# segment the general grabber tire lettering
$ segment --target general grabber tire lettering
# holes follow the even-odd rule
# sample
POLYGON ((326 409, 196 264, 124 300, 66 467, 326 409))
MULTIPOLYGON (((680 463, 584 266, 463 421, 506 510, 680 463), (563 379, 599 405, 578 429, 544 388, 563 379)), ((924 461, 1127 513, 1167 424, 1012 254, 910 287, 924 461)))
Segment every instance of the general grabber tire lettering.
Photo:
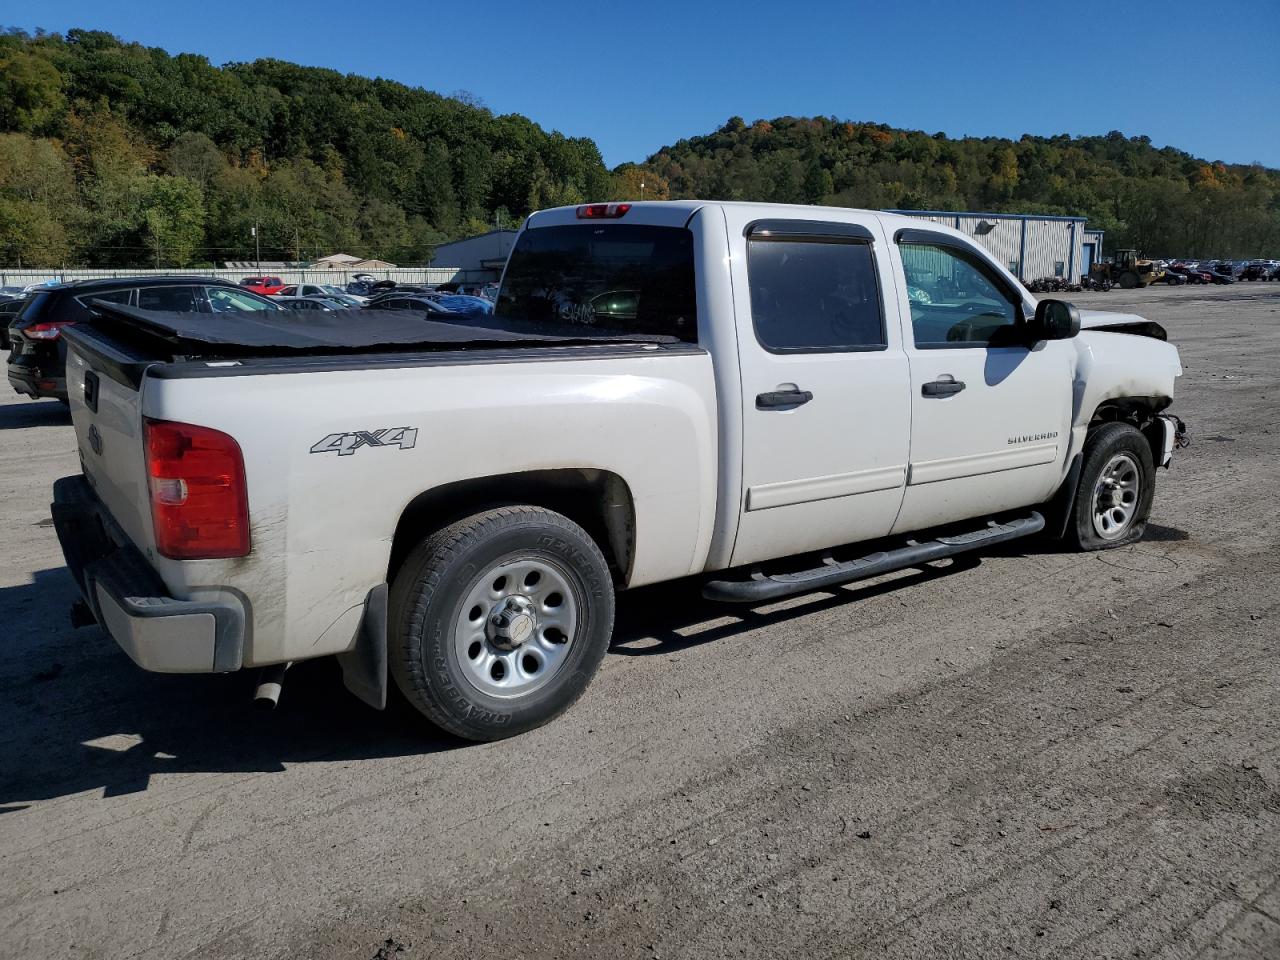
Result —
POLYGON ((615 594, 609 568, 598 546, 582 528, 561 514, 535 506, 513 505, 477 513, 432 533, 412 551, 395 577, 390 591, 389 664, 398 688, 413 706, 438 726, 466 739, 491 742, 543 725, 568 709, 584 691, 607 651, 613 627, 615 594))
POLYGON ((1154 489, 1155 470, 1150 446, 1141 432, 1128 423, 1110 422, 1093 428, 1086 437, 1080 478, 1067 531, 1069 540, 1079 549, 1090 551, 1114 548, 1135 542, 1142 537, 1151 508, 1154 489))

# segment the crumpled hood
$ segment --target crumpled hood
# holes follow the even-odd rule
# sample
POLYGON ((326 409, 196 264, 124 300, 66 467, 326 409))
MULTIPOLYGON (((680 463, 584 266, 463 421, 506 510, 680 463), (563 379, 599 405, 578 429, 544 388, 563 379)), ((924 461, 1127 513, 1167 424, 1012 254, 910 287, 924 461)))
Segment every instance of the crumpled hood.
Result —
POLYGON ((1104 311, 1088 310, 1080 310, 1081 330, 1102 330, 1133 335, 1150 337, 1167 342, 1167 333, 1161 325, 1137 315, 1104 311))

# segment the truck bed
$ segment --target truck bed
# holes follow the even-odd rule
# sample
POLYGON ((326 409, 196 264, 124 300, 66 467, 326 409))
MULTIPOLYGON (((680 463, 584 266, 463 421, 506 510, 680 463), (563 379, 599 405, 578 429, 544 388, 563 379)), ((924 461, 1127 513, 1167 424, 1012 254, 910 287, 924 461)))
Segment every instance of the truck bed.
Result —
POLYGON ((94 357, 96 366, 117 381, 137 389, 144 373, 163 379, 182 377, 222 377, 271 373, 475 363, 515 362, 523 360, 624 356, 633 353, 702 352, 700 348, 671 337, 566 328, 535 332, 508 328, 494 318, 449 322, 427 319, 424 313, 400 310, 355 310, 326 313, 283 311, 262 316, 254 313, 222 314, 160 312, 95 301, 96 317, 64 331, 69 344, 94 357))
POLYGON ((358 309, 327 312, 273 311, 214 313, 151 311, 98 300, 91 303, 97 314, 92 326, 110 333, 149 337, 191 352, 216 352, 223 355, 261 355, 264 351, 295 353, 384 350, 390 348, 451 348, 489 344, 530 344, 633 341, 679 343, 675 337, 615 333, 600 329, 539 324, 539 330, 518 329, 494 317, 440 321, 416 310, 358 309))

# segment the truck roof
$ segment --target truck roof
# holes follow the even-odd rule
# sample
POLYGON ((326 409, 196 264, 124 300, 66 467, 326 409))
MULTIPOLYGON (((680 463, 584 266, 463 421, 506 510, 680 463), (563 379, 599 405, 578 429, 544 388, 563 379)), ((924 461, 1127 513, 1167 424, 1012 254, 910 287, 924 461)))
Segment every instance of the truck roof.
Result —
MULTIPOLYGON (((622 221, 684 225, 693 214, 702 208, 711 207, 756 210, 769 215, 790 214, 799 219, 813 220, 825 213, 845 217, 851 214, 878 217, 888 228, 920 226, 922 221, 914 217, 870 209, 743 201, 691 200, 631 201, 631 209, 622 221)), ((577 205, 544 209, 531 214, 527 222, 530 227, 545 225, 542 221, 561 223, 577 219, 577 205)), ((943 223, 929 223, 929 229, 965 236, 943 223)))

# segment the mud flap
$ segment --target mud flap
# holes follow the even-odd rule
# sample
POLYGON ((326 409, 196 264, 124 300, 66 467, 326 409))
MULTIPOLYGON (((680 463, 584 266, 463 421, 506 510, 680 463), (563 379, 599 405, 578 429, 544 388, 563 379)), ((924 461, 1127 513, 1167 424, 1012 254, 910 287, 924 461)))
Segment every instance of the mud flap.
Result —
POLYGON ((336 656, 342 668, 344 684, 350 692, 375 709, 382 710, 386 708, 388 680, 387 651, 388 584, 382 583, 373 588, 367 596, 364 614, 352 649, 336 656))
POLYGON ((1065 536, 1077 490, 1082 469, 1082 453, 1077 453, 1073 458, 1065 478, 1053 497, 1043 508, 1045 519, 1045 535, 1051 539, 1061 539, 1065 536))

